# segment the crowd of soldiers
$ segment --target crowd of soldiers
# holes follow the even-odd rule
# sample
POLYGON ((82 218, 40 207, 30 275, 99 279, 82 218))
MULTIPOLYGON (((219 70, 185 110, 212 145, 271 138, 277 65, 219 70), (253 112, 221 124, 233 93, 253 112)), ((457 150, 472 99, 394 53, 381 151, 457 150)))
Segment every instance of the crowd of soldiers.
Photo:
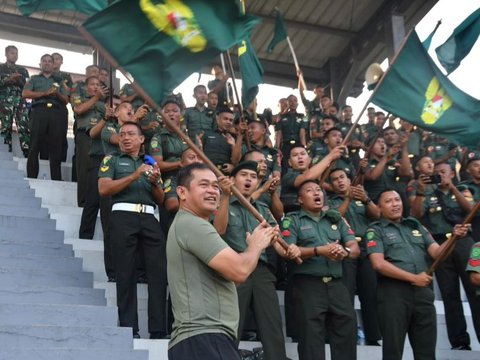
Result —
MULTIPOLYGON (((41 56, 39 74, 31 76, 16 61, 19 53, 13 45, 6 48, 6 63, 0 66, 0 117, 4 142, 11 147, 14 121, 27 162, 27 177, 38 178, 40 155, 50 159, 51 180, 61 180, 61 161, 65 161, 69 103, 73 109, 75 142, 72 176, 77 183, 77 205, 83 208, 79 238, 93 239, 99 209, 103 232, 106 275, 111 282, 116 282, 120 326, 133 327, 133 337, 139 337, 136 282, 148 283, 148 330, 152 339, 172 337, 172 347, 190 337, 207 332, 224 333, 230 341, 259 339, 264 359, 286 359, 281 313, 276 290, 285 290, 286 335, 297 341, 300 360, 325 358, 325 344, 329 342, 333 359, 355 359, 357 342, 378 347, 382 341, 384 359, 401 359, 407 333, 416 359, 434 359, 436 339, 436 315, 431 273, 426 272, 433 260, 439 256, 452 234, 459 238, 452 254, 435 270, 436 279, 444 304, 448 336, 452 349, 470 350, 470 341, 462 305, 460 281, 468 298, 477 339, 480 341, 480 214, 469 224, 461 225, 480 198, 480 151, 457 146, 446 139, 368 107, 368 123, 352 128, 353 109, 347 105, 340 107, 317 85, 312 101, 307 99, 300 85, 299 92, 307 114, 297 112, 298 100, 295 94, 279 100, 276 115, 268 109, 258 115, 255 100, 242 114, 232 103, 227 76, 218 65, 212 69, 216 79, 193 89, 196 105, 187 109, 179 95, 168 96, 158 110, 148 105, 129 83, 116 96, 109 87, 109 71, 93 65, 86 68, 85 80, 73 83, 69 74, 60 70, 64 58, 59 54, 41 56), (219 277, 207 271, 184 273, 185 268, 166 260, 168 253, 177 254, 185 248, 227 280, 237 282, 235 302, 224 302, 232 288, 222 283, 225 290, 203 291, 204 300, 189 298, 188 288, 204 283, 202 277, 219 277), (198 209, 197 216, 207 219, 229 248, 237 254, 257 253, 257 257, 242 274, 212 255, 224 248, 212 239, 211 248, 191 243, 205 227, 183 213, 187 209, 198 209), (206 206, 189 203, 191 173, 207 170, 197 150, 188 146, 174 128, 180 128, 223 175, 204 182, 206 206), (232 191, 233 186, 261 214, 277 237, 283 238, 287 245, 261 240, 273 234, 257 229, 258 221, 232 191), (175 235, 168 231, 177 213, 184 217, 186 236, 178 248, 165 250, 175 235), (167 297, 167 282, 171 293, 174 317, 173 330, 167 297), (361 311, 357 317, 354 307, 355 294, 359 297, 361 311), (194 323, 197 314, 203 315, 202 327, 194 323), (217 313, 211 302, 225 306, 217 313), (160 214, 160 222, 153 215, 157 206, 160 214), (256 238, 261 245, 252 250, 256 238)), ((227 257, 233 263, 239 259, 227 257)))

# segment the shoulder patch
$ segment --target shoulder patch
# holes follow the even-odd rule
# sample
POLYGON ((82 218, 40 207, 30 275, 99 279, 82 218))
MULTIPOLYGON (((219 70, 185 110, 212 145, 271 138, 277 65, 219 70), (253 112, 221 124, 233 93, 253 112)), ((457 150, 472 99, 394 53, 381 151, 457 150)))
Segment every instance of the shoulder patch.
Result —
POLYGON ((109 162, 112 157, 111 155, 106 155, 108 156, 105 156, 102 162, 100 169, 101 172, 107 172, 109 169, 109 162))
POLYGON ((369 229, 368 231, 367 229, 366 235, 366 239, 368 240, 372 240, 375 236, 375 232, 373 230, 369 229))

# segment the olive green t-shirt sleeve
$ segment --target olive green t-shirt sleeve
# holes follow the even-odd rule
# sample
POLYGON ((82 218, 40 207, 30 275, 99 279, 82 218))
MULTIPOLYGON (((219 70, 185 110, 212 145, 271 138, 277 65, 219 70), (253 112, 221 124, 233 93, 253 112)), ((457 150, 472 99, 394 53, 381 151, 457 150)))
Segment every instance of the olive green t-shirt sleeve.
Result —
MULTIPOLYGON (((182 248, 196 256, 199 260, 206 264, 208 264, 219 252, 228 247, 227 243, 223 240, 213 226, 207 221, 192 215, 184 219, 186 223, 182 224, 186 226, 191 230, 185 233, 185 236, 178 238, 179 244, 182 248)), ((180 222, 178 225, 182 225, 180 222)))

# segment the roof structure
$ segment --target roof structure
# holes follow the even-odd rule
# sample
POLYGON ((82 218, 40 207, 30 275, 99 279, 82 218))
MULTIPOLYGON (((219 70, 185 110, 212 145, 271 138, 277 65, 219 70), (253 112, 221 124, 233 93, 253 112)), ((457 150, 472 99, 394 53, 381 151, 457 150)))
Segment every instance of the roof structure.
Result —
MULTIPOLYGON (((247 12, 259 17, 264 21, 252 32, 252 43, 257 52, 265 71, 264 79, 266 83, 294 87, 298 84, 292 58, 286 42, 280 43, 270 55, 266 49, 273 35, 276 6, 281 10, 303 74, 309 88, 318 84, 329 86, 334 98, 341 104, 349 96, 357 96, 362 92, 365 70, 372 62, 380 62, 394 54, 396 37, 415 26, 432 7, 436 4, 436 0, 257 0, 245 0, 247 12)), ((53 11, 34 14, 29 18, 20 16, 15 4, 15 0, 0 0, 0 36, 15 40, 60 48, 85 53, 93 50, 75 28, 85 20, 85 15, 74 12, 53 11)))

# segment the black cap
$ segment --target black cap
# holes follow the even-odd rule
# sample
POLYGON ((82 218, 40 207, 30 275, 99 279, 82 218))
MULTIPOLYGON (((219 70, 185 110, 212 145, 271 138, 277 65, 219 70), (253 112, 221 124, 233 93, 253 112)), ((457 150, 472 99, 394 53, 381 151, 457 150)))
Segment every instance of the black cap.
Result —
POLYGON ((224 106, 220 106, 219 108, 218 106, 216 110, 217 114, 224 113, 228 113, 233 114, 233 111, 228 107, 224 106))
POLYGON ((480 152, 478 151, 471 151, 467 153, 467 158, 466 163, 467 167, 472 161, 480 160, 480 152))
POLYGON ((240 170, 244 170, 245 169, 253 171, 258 174, 258 164, 256 161, 248 160, 247 161, 243 161, 241 162, 232 170, 231 175, 233 178, 240 170))

